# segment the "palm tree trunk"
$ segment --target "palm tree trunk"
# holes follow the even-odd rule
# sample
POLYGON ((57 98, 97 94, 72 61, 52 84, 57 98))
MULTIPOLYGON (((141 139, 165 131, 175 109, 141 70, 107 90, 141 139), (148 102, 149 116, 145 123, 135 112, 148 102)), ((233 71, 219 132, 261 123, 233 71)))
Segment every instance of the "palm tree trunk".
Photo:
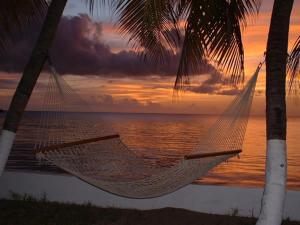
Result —
POLYGON ((36 44, 34 48, 30 58, 25 68, 21 79, 14 95, 5 119, 0 139, 0 176, 3 171, 12 146, 19 124, 32 92, 41 71, 47 58, 49 50, 52 44, 59 22, 64 10, 67 0, 52 0, 50 5, 40 34, 36 44))
POLYGON ((286 71, 286 67, 288 47, 288 40, 290 17, 294 0, 275 0, 274 3, 270 27, 268 38, 266 58, 266 114, 267 136, 267 150, 266 173, 266 182, 262 202, 262 206, 257 225, 280 225, 282 221, 286 189, 287 160, 286 155, 286 104, 285 99, 286 71))

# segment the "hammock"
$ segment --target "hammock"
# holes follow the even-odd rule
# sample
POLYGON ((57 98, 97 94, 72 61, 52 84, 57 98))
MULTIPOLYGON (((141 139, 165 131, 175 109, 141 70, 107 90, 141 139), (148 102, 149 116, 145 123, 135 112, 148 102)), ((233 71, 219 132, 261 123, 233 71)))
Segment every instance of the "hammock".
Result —
POLYGON ((38 141, 36 145, 36 155, 41 159, 51 163, 90 184, 113 194, 130 198, 149 198, 161 196, 175 191, 203 176, 211 169, 241 152, 258 74, 261 67, 261 63, 242 91, 233 101, 199 140, 198 146, 175 165, 168 167, 155 165, 138 156, 123 143, 121 137, 104 121, 88 121, 83 124, 77 113, 71 113, 72 109, 71 105, 87 107, 75 92, 51 66, 53 76, 50 76, 42 112, 38 141))

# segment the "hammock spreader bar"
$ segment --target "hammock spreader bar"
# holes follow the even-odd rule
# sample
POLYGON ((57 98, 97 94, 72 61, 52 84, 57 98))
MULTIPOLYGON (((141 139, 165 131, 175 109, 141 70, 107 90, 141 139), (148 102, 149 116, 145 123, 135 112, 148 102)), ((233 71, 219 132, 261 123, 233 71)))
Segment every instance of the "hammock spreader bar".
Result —
POLYGON ((242 149, 239 149, 235 150, 227 151, 223 151, 208 153, 201 153, 185 155, 184 158, 186 160, 196 159, 210 157, 216 156, 229 155, 234 154, 238 154, 242 152, 242 149))
POLYGON ((54 150, 59 149, 71 147, 78 145, 91 143, 100 141, 105 140, 113 139, 121 137, 117 134, 114 135, 111 135, 98 137, 94 138, 84 139, 77 141, 69 142, 60 144, 52 145, 36 149, 36 153, 43 153, 54 150))

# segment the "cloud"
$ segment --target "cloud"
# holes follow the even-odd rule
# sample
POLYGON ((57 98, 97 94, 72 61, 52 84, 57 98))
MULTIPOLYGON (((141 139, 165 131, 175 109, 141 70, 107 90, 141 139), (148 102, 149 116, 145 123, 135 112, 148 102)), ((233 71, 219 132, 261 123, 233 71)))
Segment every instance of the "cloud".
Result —
MULTIPOLYGON (((58 28, 53 45, 50 51, 53 62, 58 71, 62 74, 87 75, 116 76, 145 76, 149 75, 170 76, 175 76, 179 60, 179 54, 170 53, 170 58, 169 63, 160 64, 148 63, 144 63, 140 56, 136 52, 129 50, 125 50, 115 53, 109 45, 103 44, 108 41, 106 35, 103 31, 103 23, 94 21, 86 14, 79 14, 78 16, 70 17, 63 17, 58 28)), ((8 72, 22 72, 33 48, 41 28, 37 24, 27 30, 27 32, 20 36, 16 36, 14 45, 6 55, 0 56, 0 70, 8 72)), ((205 65, 198 73, 206 73, 214 69, 210 66, 205 65)))
POLYGON ((231 88, 233 89, 221 90, 219 91, 215 94, 224 95, 236 95, 240 94, 242 90, 241 90, 237 88, 231 88))
MULTIPOLYGON (((93 21, 87 14, 82 14, 72 17, 62 17, 53 45, 50 52, 52 60, 58 72, 62 74, 85 75, 96 75, 108 77, 122 77, 124 76, 133 78, 136 77, 144 79, 151 76, 155 75, 159 78, 175 76, 179 59, 179 55, 171 54, 170 64, 156 65, 143 62, 136 52, 128 50, 124 50, 116 53, 112 50, 110 46, 105 44, 106 37, 103 28, 102 22, 93 21)), ((11 48, 7 55, 0 55, 0 71, 17 73, 22 72, 36 41, 41 28, 36 25, 32 27, 24 34, 15 38, 16 43, 11 48)), ((231 90, 221 91, 221 85, 225 84, 219 79, 221 75, 214 67, 209 64, 204 64, 199 69, 199 74, 206 74, 210 73, 211 77, 202 83, 197 87, 190 87, 189 90, 197 93, 226 94, 232 94, 238 90, 231 90)))
POLYGON ((0 89, 10 89, 14 90, 16 87, 18 82, 16 81, 18 80, 12 79, 4 79, 0 78, 0 89))
MULTIPOLYGON (((171 59, 173 64, 165 65, 156 65, 148 63, 146 65, 141 59, 136 52, 130 51, 123 51, 115 53, 111 50, 110 46, 103 44, 104 37, 102 23, 93 21, 89 16, 83 14, 73 17, 62 17, 51 51, 52 60, 60 74, 91 75, 124 75, 128 76, 163 75, 175 75, 176 67, 178 63, 174 62, 179 57, 175 56, 171 59)), ((8 72, 22 72, 29 57, 38 35, 40 27, 32 27, 24 34, 15 38, 16 43, 11 48, 7 55, 0 56, 0 70, 8 72)))
POLYGON ((164 108, 161 104, 152 102, 151 100, 146 101, 148 102, 143 103, 134 98, 130 97, 120 98, 113 97, 112 95, 104 94, 105 95, 95 96, 93 100, 97 103, 97 107, 100 108, 105 111, 129 112, 155 112, 159 111, 164 110, 164 108))
POLYGON ((197 86, 192 86, 188 88, 188 92, 189 91, 196 93, 207 94, 228 95, 236 95, 240 93, 241 91, 237 86, 229 85, 228 84, 228 79, 224 78, 223 79, 220 73, 211 73, 208 79, 202 82, 202 83, 197 86))

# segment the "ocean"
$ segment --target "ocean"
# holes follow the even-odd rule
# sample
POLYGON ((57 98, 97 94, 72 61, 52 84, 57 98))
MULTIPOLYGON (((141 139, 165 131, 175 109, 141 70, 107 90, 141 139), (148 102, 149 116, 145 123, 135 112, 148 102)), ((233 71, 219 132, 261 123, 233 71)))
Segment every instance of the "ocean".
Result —
MULTIPOLYGON (((189 115, 167 114, 144 114, 122 113, 81 113, 82 123, 87 119, 97 121, 100 117, 109 123, 120 136, 124 143, 140 156, 149 159, 158 161, 162 165, 169 166, 175 163, 196 146, 199 140, 199 136, 216 120, 217 116, 211 115, 189 115)), ((266 145, 265 136, 265 118, 262 116, 252 116, 249 121, 242 152, 239 157, 235 157, 213 169, 204 177, 195 181, 198 184, 207 184, 233 186, 262 187, 264 183, 264 176, 266 145)), ((32 150, 34 146, 34 142, 37 128, 37 118, 40 113, 34 112, 28 112, 22 121, 14 146, 8 161, 6 169, 16 171, 29 171, 39 173, 65 173, 54 166, 41 164, 36 158, 32 150)), ((288 119, 288 189, 300 190, 300 158, 299 141, 300 117, 293 117, 288 119)), ((4 113, 0 117, 0 121, 3 121, 4 113)))

